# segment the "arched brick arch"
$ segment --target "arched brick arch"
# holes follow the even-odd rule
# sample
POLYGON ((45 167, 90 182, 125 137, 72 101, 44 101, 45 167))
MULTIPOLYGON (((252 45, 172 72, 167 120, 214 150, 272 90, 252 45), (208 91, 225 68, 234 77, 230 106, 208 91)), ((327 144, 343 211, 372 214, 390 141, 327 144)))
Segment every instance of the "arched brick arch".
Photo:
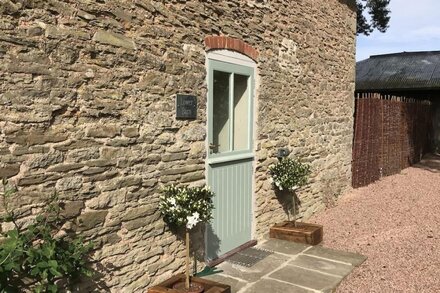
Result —
POLYGON ((205 38, 205 46, 207 50, 216 49, 227 49, 236 51, 243 54, 247 56, 255 61, 257 61, 259 54, 257 50, 248 44, 241 40, 225 36, 209 36, 205 38))

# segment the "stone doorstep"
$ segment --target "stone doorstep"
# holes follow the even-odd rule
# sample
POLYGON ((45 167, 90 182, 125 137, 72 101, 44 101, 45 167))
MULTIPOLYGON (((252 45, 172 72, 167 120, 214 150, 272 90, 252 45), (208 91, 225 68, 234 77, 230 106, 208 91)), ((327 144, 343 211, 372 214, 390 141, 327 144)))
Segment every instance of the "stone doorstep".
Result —
POLYGON ((312 246, 274 239, 269 239, 256 247, 274 251, 274 253, 253 266, 249 268, 224 262, 218 266, 222 273, 205 277, 211 280, 231 285, 232 292, 241 293, 261 293, 265 292, 278 293, 333 292, 339 284, 354 268, 367 259, 363 255, 325 248, 321 246, 312 246))

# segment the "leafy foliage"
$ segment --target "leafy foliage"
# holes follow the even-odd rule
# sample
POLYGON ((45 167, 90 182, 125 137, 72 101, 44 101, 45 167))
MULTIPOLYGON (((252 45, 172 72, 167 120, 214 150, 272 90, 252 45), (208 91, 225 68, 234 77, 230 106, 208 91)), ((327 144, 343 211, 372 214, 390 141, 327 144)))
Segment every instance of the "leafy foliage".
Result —
POLYGON ((191 229, 199 222, 209 222, 212 218, 212 210, 214 207, 212 199, 214 194, 207 186, 201 187, 176 187, 174 185, 163 188, 160 198, 159 210, 164 217, 165 222, 171 225, 178 226, 186 226, 187 229, 191 229))
POLYGON ((2 198, 5 214, 0 218, 0 222, 13 222, 14 228, 6 232, 0 232, 3 238, 0 242, 0 292, 17 292, 29 286, 24 281, 32 284, 35 292, 59 292, 58 281, 65 279, 71 286, 82 276, 91 276, 92 272, 87 265, 87 256, 93 246, 92 242, 84 243, 83 239, 75 236, 64 235, 61 230, 63 224, 60 214, 60 206, 56 194, 50 198, 42 211, 38 214, 33 222, 25 228, 21 228, 17 223, 17 218, 9 206, 9 200, 16 190, 8 186, 7 181, 3 179, 3 189, 2 198))
POLYGON ((272 177, 273 182, 276 187, 280 190, 292 190, 296 187, 304 186, 307 182, 310 171, 310 166, 302 163, 298 160, 290 158, 283 158, 273 166, 269 167, 269 173, 272 177))
POLYGON ((388 7, 391 0, 356 0, 357 12, 357 33, 358 35, 362 34, 367 35, 371 34, 375 29, 379 30, 380 32, 384 32, 388 29, 388 25, 390 20, 390 11, 388 7), (370 23, 365 16, 364 11, 367 11, 371 18, 370 23))

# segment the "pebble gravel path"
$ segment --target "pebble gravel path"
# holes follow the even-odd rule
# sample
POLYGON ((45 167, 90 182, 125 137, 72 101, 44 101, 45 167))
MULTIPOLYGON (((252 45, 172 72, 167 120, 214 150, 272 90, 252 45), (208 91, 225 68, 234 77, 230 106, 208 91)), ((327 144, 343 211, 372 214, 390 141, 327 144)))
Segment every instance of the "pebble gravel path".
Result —
POLYGON ((440 292, 440 156, 430 155, 419 164, 404 170, 399 174, 383 178, 379 181, 364 187, 353 190, 339 199, 335 206, 317 214, 310 221, 324 225, 324 239, 323 246, 336 249, 357 252, 368 257, 367 261, 351 273, 340 285, 337 292, 376 292, 380 293, 397 292, 440 292))

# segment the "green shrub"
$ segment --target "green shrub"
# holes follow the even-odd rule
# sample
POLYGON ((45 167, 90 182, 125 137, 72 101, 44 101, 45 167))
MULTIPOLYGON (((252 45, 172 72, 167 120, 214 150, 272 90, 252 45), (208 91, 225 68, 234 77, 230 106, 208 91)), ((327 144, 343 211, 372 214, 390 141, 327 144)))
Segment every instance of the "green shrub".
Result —
POLYGON ((9 206, 9 201, 16 190, 8 186, 7 181, 3 179, 3 187, 2 200, 5 214, 0 218, 0 222, 10 222, 14 223, 14 228, 6 232, 1 232, 2 240, 0 240, 0 292, 18 292, 30 286, 35 292, 58 292, 64 280, 68 287, 74 285, 81 276, 92 276, 92 270, 88 268, 87 257, 93 246, 91 242, 85 243, 82 238, 75 235, 68 235, 62 232, 61 227, 65 222, 60 215, 60 205, 56 195, 52 196, 45 205, 43 209, 28 226, 24 228, 17 224, 17 217, 9 206))

